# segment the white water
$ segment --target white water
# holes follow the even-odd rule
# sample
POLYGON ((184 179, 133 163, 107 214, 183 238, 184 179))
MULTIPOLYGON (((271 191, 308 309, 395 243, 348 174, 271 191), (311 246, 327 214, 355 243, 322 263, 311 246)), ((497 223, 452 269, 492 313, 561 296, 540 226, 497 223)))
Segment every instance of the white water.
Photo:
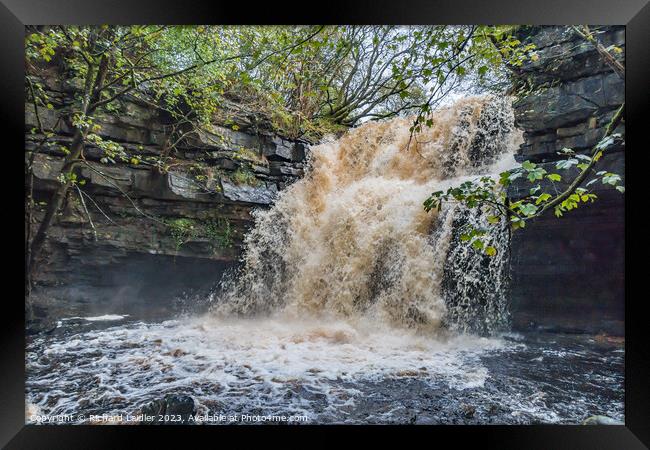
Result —
POLYGON ((199 414, 297 415, 312 423, 406 422, 416 414, 430 414, 438 421, 457 420, 461 400, 482 409, 481 420, 490 417, 491 408, 507 408, 497 416, 500 423, 577 422, 588 412, 622 414, 622 405, 613 394, 623 378, 608 366, 610 360, 620 365, 621 355, 610 353, 595 354, 586 348, 558 355, 556 343, 534 343, 537 349, 528 352, 526 343, 494 333, 508 324, 504 277, 508 238, 505 226, 496 226, 488 237, 499 253, 488 259, 458 242, 458 228, 463 222, 485 227, 484 217, 449 203, 439 212, 425 213, 423 203, 430 193, 485 174, 495 174, 514 166, 513 152, 518 138, 507 99, 469 98, 433 115, 434 125, 417 134, 408 149, 410 119, 365 124, 338 139, 311 149, 309 174, 281 194, 273 209, 257 212, 255 226, 248 236, 242 268, 213 299, 214 311, 203 316, 156 323, 133 322, 118 314, 64 319, 54 335, 34 336, 27 350, 27 423, 39 422, 39 415, 72 414, 74 423, 91 423, 88 414, 137 414, 142 406, 169 393, 192 395, 199 414), (604 389, 584 391, 581 383, 595 381, 604 389), (573 365, 580 368, 557 379, 558 373, 573 365), (542 374, 554 384, 539 381, 542 374), (545 392, 553 392, 550 405, 545 392))
POLYGON ((92 331, 49 345, 46 351, 30 362, 32 370, 38 370, 40 360, 61 360, 65 376, 53 371, 31 383, 31 390, 38 391, 46 387, 48 395, 31 397, 32 411, 45 409, 60 414, 75 414, 92 404, 105 406, 109 415, 124 412, 121 400, 128 400, 130 404, 139 405, 161 396, 161 386, 167 391, 193 391, 202 411, 214 408, 215 401, 226 406, 229 411, 245 413, 260 407, 268 414, 294 414, 316 419, 310 402, 298 395, 293 398, 286 394, 290 391, 315 393, 333 414, 355 406, 359 392, 354 383, 421 377, 444 380, 448 388, 460 390, 482 386, 488 375, 478 358, 481 354, 502 348, 504 344, 496 339, 461 336, 442 341, 416 335, 412 330, 393 330, 389 333, 370 324, 338 322, 334 324, 303 320, 237 319, 222 321, 211 318, 201 318, 92 331), (76 395, 68 397, 62 394, 73 391, 76 395))
MULTIPOLYGON (((247 236, 242 269, 215 301, 218 316, 268 314, 276 317, 345 319, 349 321, 368 320, 378 325, 416 329, 429 335, 438 334, 445 326, 448 310, 441 284, 453 234, 453 222, 461 209, 447 204, 441 213, 424 211, 423 202, 434 190, 442 190, 482 174, 490 174, 514 162, 512 155, 520 137, 514 126, 509 100, 482 97, 465 99, 432 115, 433 125, 411 136, 412 118, 397 118, 389 121, 365 124, 347 133, 339 139, 316 146, 310 152, 311 171, 285 191, 270 210, 256 212, 254 229, 247 236)), ((508 234, 499 233, 492 235, 500 255, 488 263, 490 267, 504 266, 508 234)), ((501 281, 486 278, 480 289, 495 291, 491 302, 503 300, 501 281)), ((459 268, 451 277, 468 276, 459 268)), ((491 314, 497 310, 486 308, 484 313, 491 314)))
POLYGON ((600 354, 571 343, 566 346, 547 343, 529 350, 517 335, 487 338, 465 335, 434 339, 411 329, 381 329, 371 322, 296 320, 263 318, 219 320, 209 316, 156 323, 130 323, 105 329, 91 329, 67 335, 36 337, 27 350, 27 423, 35 423, 41 415, 73 415, 75 423, 88 423, 91 414, 137 414, 140 407, 169 393, 191 395, 197 406, 197 414, 254 414, 304 417, 308 423, 402 422, 410 418, 409 403, 441 410, 440 421, 458 412, 457 401, 483 406, 482 420, 487 418, 484 411, 497 404, 508 409, 498 417, 498 423, 528 423, 532 421, 574 423, 596 413, 622 418, 622 400, 608 400, 607 393, 615 391, 623 379, 614 367, 622 367, 622 357, 616 348, 600 354), (511 369, 495 374, 484 358, 511 369), (430 394, 441 396, 436 400, 427 400, 430 394))

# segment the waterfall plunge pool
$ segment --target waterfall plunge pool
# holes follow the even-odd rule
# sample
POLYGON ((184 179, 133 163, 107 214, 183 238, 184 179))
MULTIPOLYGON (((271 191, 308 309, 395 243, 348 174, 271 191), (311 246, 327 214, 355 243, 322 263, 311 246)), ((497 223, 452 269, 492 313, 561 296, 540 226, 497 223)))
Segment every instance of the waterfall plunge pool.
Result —
POLYGON ((92 416, 136 416, 144 405, 168 395, 189 395, 195 403, 195 417, 223 417, 202 423, 257 423, 245 417, 273 416, 300 417, 301 423, 324 424, 405 424, 526 424, 545 423, 578 424, 591 415, 604 415, 622 421, 624 412, 623 343, 597 336, 538 333, 507 333, 488 338, 466 335, 440 337, 422 336, 407 330, 387 330, 368 323, 333 320, 220 319, 206 315, 159 322, 144 322, 127 315, 121 320, 62 320, 54 333, 29 336, 26 357, 26 423, 37 423, 44 417, 71 415, 73 423, 93 423, 92 416))
POLYGON ((95 423, 91 416, 137 416, 147 404, 170 395, 182 396, 200 417, 301 417, 305 423, 361 423, 484 424, 579 423, 594 414, 624 420, 623 345, 613 339, 573 335, 499 333, 508 325, 507 278, 508 233, 505 218, 497 228, 486 225, 489 210, 468 212, 453 204, 428 213, 422 207, 429 194, 481 176, 495 176, 512 167, 520 140, 509 98, 467 97, 432 114, 432 125, 411 136, 412 117, 365 123, 340 137, 310 148, 306 175, 281 192, 270 209, 254 211, 255 226, 245 236, 241 267, 234 277, 225 279, 208 315, 180 318, 172 314, 152 319, 159 307, 148 305, 145 316, 113 308, 98 314, 96 301, 91 316, 59 318, 59 326, 52 333, 29 336, 26 358, 27 423, 38 422, 39 417, 65 417, 76 423, 95 423), (458 242, 462 224, 494 230, 488 236, 497 256, 485 257, 458 242), (486 338, 460 332, 473 330, 492 337, 486 338))

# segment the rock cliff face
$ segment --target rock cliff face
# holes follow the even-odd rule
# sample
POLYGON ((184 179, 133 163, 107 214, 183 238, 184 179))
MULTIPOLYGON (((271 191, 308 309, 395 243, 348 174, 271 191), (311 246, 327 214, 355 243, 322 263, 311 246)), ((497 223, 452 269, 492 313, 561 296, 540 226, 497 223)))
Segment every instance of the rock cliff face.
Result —
MULTIPOLYGON (((118 143, 139 160, 106 164, 103 152, 89 145, 84 152, 87 162, 80 170, 83 194, 73 189, 60 216, 50 231, 35 292, 37 316, 45 310, 65 307, 67 315, 90 310, 100 314, 137 308, 153 315, 158 304, 164 311, 172 300, 195 293, 198 300, 219 281, 224 271, 238 263, 243 235, 252 223, 251 211, 269 206, 279 191, 302 175, 309 143, 284 138, 271 131, 257 115, 235 103, 224 104, 224 119, 216 119, 210 128, 182 142, 173 152, 166 149, 171 128, 167 119, 148 104, 133 100, 120 103, 118 111, 100 118, 100 137, 118 143), (155 161, 163 161, 166 170, 157 170, 155 161)), ((515 329, 552 329, 569 331, 623 333, 624 280, 624 196, 613 189, 596 184, 597 202, 557 219, 551 213, 512 235, 510 265, 512 318, 515 329)), ((521 27, 520 40, 536 44, 539 58, 513 70, 516 126, 524 130, 524 142, 516 156, 519 161, 532 160, 551 172, 563 147, 586 153, 598 142, 617 107, 624 101, 624 82, 600 57, 593 46, 565 27, 521 27)), ((42 126, 56 130, 55 146, 38 146, 42 136, 30 132, 38 126, 33 104, 25 104, 27 159, 34 151, 35 228, 58 181, 57 176, 72 134, 69 124, 61 119, 75 92, 75 85, 62 83, 53 75, 45 87, 52 101, 52 109, 38 108, 42 126)), ((609 149, 599 167, 624 175, 624 148, 609 149)), ((599 38, 604 45, 625 48, 624 27, 603 27, 599 38)), ((531 186, 515 183, 508 192, 511 199, 521 198, 531 186)))
MULTIPOLYGON (((118 303, 131 304, 140 301, 154 307, 188 293, 209 289, 220 279, 224 270, 236 263, 240 255, 243 235, 252 222, 251 210, 268 206, 280 190, 302 175, 308 143, 284 138, 271 131, 257 115, 232 102, 223 105, 222 119, 217 118, 210 129, 186 139, 172 151, 166 150, 170 127, 165 117, 154 107, 133 99, 122 103, 114 113, 102 116, 99 121, 101 138, 120 144, 134 160, 107 162, 99 148, 88 146, 84 152, 86 163, 80 169, 81 192, 72 189, 63 211, 50 231, 35 289, 37 309, 64 306, 109 311, 118 303), (165 164, 165 171, 155 166, 165 164)), ((42 136, 31 132, 39 127, 33 104, 25 104, 27 159, 34 151, 33 172, 34 197, 37 204, 33 227, 34 231, 53 190, 59 182, 57 176, 63 163, 65 147, 72 139, 70 126, 61 119, 75 92, 74 86, 60 83, 55 76, 49 78, 45 87, 52 101, 52 108, 39 108, 39 117, 44 129, 55 129, 54 146, 39 146, 42 136)))
MULTIPOLYGON (((551 212, 523 229, 513 233, 511 248, 511 310, 515 328, 550 328, 568 331, 622 333, 624 302, 624 196, 612 188, 598 183, 589 187, 600 197, 594 204, 582 207, 558 219, 551 212)), ((520 40, 536 44, 539 59, 514 70, 516 123, 524 132, 524 141, 516 157, 520 161, 529 160, 538 163, 548 171, 555 171, 555 161, 564 157, 557 154, 564 146, 586 154, 602 138, 605 128, 616 110, 624 101, 624 80, 607 65, 592 45, 566 27, 525 27, 519 30, 520 40)), ((624 148, 609 149, 599 164, 599 170, 608 170, 624 176, 624 148)), ((613 44, 625 52, 625 27, 599 27, 598 37, 606 48, 613 44)), ((520 198, 531 186, 526 183, 514 184, 509 193, 512 199, 520 198)), ((624 124, 615 131, 624 134, 624 124)))

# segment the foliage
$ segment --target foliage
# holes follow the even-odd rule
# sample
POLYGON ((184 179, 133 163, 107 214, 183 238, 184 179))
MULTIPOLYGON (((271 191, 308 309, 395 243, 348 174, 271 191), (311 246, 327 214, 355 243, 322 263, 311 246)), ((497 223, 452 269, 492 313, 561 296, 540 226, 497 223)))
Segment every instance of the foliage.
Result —
POLYGON ((170 234, 174 241, 177 252, 182 245, 194 239, 198 236, 198 229, 194 220, 186 218, 179 218, 168 221, 167 223, 170 234))
MULTIPOLYGON (((41 135, 43 146, 55 135, 52 129, 45 129, 39 115, 42 108, 55 111, 58 123, 63 122, 72 133, 60 176, 61 184, 53 194, 30 247, 30 268, 40 252, 48 230, 65 201, 70 188, 79 186, 79 166, 85 165, 84 148, 91 145, 102 150, 101 163, 143 164, 161 171, 169 170, 169 155, 192 136, 209 130, 214 117, 226 110, 225 103, 229 98, 260 113, 263 119, 253 118, 254 126, 267 124, 294 138, 304 136, 314 139, 366 120, 415 113, 422 123, 429 111, 464 80, 477 80, 478 84, 490 87, 503 71, 503 62, 525 57, 531 49, 518 45, 509 27, 445 26, 402 27, 390 26, 108 26, 71 26, 28 26, 25 41, 27 98, 31 99, 38 124, 33 133, 41 135), (103 136, 99 118, 107 114, 125 114, 126 100, 150 105, 166 117, 169 123, 159 157, 143 156, 103 136), (65 89, 74 93, 73 101, 63 103, 49 92, 45 82, 55 70, 65 89)), ((246 167, 234 174, 237 182, 251 183, 252 179, 246 167)))
POLYGON ((240 147, 233 156, 234 159, 249 162, 253 162, 259 164, 268 165, 268 162, 264 156, 253 150, 244 147, 240 147))
POLYGON ((233 244, 234 231, 228 219, 224 218, 213 218, 202 221, 186 218, 178 218, 166 221, 168 231, 175 243, 176 251, 183 245, 188 242, 199 239, 207 239, 214 250, 231 248, 233 244))
MULTIPOLYGON (((451 48, 452 53, 441 67, 437 67, 435 71, 435 84, 428 86, 426 99, 418 106, 414 122, 411 128, 411 133, 420 132, 423 126, 432 126, 432 120, 430 114, 437 105, 441 103, 448 94, 457 88, 461 88, 468 92, 496 92, 502 94, 509 82, 505 69, 507 65, 519 67, 528 59, 533 60, 539 59, 533 44, 524 44, 515 37, 516 26, 469 26, 465 32, 467 34, 460 33, 451 48)), ((448 43, 443 42, 438 45, 447 48, 448 43)))
MULTIPOLYGON (((500 174, 498 184, 490 177, 482 177, 478 180, 464 182, 460 186, 449 188, 446 192, 440 191, 434 192, 424 203, 424 210, 440 209, 443 201, 457 201, 470 208, 479 208, 488 215, 488 222, 493 225, 500 223, 500 217, 505 217, 511 224, 513 230, 525 227, 527 222, 542 215, 551 208, 557 218, 585 203, 592 203, 598 198, 590 187, 599 182, 604 185, 611 186, 621 193, 625 193, 625 187, 620 185, 621 179, 620 175, 602 170, 598 171, 594 169, 606 150, 612 146, 625 144, 623 136, 614 132, 623 118, 625 107, 624 102, 617 110, 606 127, 603 137, 592 149, 590 155, 576 153, 573 149, 565 148, 557 153, 567 158, 555 162, 555 170, 565 173, 550 173, 545 169, 530 161, 524 161, 520 167, 500 174), (527 194, 513 202, 509 202, 505 190, 509 186, 518 178, 531 184, 527 194), (558 190, 558 184, 568 179, 572 181, 564 183, 564 190, 558 190), (573 171, 573 178, 568 174, 573 171), (547 190, 552 187, 553 193, 547 190), (586 181, 590 175, 592 180, 586 181)), ((573 26, 573 31, 587 42, 594 46, 604 62, 624 80, 626 67, 615 57, 623 52, 619 47, 612 45, 606 48, 601 44, 588 26, 573 26)), ((488 251, 483 241, 484 231, 472 229, 464 235, 475 250, 484 250, 490 257, 497 252, 488 251)), ((516 50, 511 54, 507 45, 501 47, 504 56, 510 55, 509 63, 515 66, 521 66, 524 60, 518 53, 522 50, 516 50)), ((533 52, 530 59, 537 60, 537 55, 533 52)), ((532 50, 524 47, 523 51, 532 50)))
POLYGON ((235 183, 240 184, 244 184, 254 186, 258 185, 259 181, 251 170, 247 165, 242 165, 234 172, 231 178, 235 183))
POLYGON ((205 225, 205 232, 206 236, 210 241, 214 247, 224 249, 231 248, 233 244, 234 231, 228 219, 224 218, 218 218, 216 219, 209 219, 205 225))
MULTIPOLYGON (((70 71, 71 82, 81 88, 100 71, 100 65, 105 65, 103 82, 96 89, 98 107, 112 113, 119 109, 119 100, 126 94, 157 104, 174 118, 178 127, 176 137, 182 137, 181 125, 207 126, 220 107, 225 96, 232 95, 267 112, 276 126, 291 134, 312 133, 318 134, 337 129, 336 124, 350 126, 369 118, 381 118, 416 110, 426 114, 466 77, 490 87, 495 84, 495 76, 503 75, 503 63, 518 65, 534 50, 530 45, 522 45, 512 34, 514 27, 476 26, 246 26, 64 26, 33 28, 26 38, 27 63, 49 62, 59 54, 70 71)), ((43 97, 42 104, 52 104, 43 97)), ((85 93, 79 92, 81 102, 85 93)))
MULTIPOLYGON (((608 125, 604 137, 593 147, 591 156, 577 153, 571 149, 565 148, 559 154, 567 157, 554 163, 556 172, 549 172, 534 162, 524 161, 520 167, 501 173, 497 182, 493 177, 484 176, 472 181, 467 181, 455 187, 433 193, 424 202, 424 210, 440 209, 444 201, 455 201, 463 204, 471 209, 479 208, 483 213, 488 214, 488 222, 493 225, 499 224, 503 216, 509 221, 513 230, 525 227, 528 221, 539 217, 551 208, 558 218, 584 204, 593 203, 598 197, 593 191, 595 183, 614 187, 621 193, 625 192, 624 186, 620 185, 621 179, 620 175, 606 171, 597 171, 593 168, 601 158, 606 150, 613 146, 622 144, 623 140, 621 135, 613 132, 623 115, 624 105, 621 105, 608 125), (524 196, 513 202, 508 201, 506 190, 516 179, 530 186, 524 196), (572 180, 561 189, 557 189, 564 180, 572 180), (590 181, 585 180, 591 175, 590 181), (571 176, 577 170, 577 175, 571 176)), ((482 239, 484 231, 471 229, 462 241, 469 241, 476 250, 484 250, 486 254, 492 256, 482 239)))

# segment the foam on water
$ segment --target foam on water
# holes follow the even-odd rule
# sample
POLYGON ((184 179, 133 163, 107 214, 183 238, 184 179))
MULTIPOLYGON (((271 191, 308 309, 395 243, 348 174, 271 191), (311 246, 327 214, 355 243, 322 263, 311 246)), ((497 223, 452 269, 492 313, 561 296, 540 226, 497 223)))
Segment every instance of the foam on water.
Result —
POLYGON ((142 406, 167 394, 192 395, 200 414, 252 414, 305 416, 310 423, 402 422, 408 419, 408 405, 422 405, 423 411, 441 410, 440 422, 446 423, 459 408, 459 398, 483 408, 483 420, 490 419, 485 411, 496 406, 507 411, 498 416, 497 423, 575 423, 594 413, 622 419, 622 396, 613 395, 622 384, 622 356, 614 348, 600 353, 574 343, 526 343, 518 336, 481 337, 469 335, 427 336, 412 329, 378 327, 376 322, 325 317, 316 320, 285 317, 221 319, 207 316, 155 323, 132 322, 108 328, 35 337, 27 349, 27 421, 33 423, 35 415, 85 414, 84 424, 90 414, 136 414, 142 406))
POLYGON ((464 389, 481 386, 488 375, 478 357, 484 353, 501 349, 505 343, 499 339, 468 336, 457 336, 442 340, 418 335, 411 330, 397 329, 379 329, 371 323, 320 320, 316 321, 281 318, 219 320, 209 316, 154 324, 136 323, 121 327, 90 331, 67 338, 50 341, 42 355, 32 354, 28 360, 29 369, 37 373, 55 359, 58 370, 28 379, 29 390, 38 392, 47 387, 47 393, 34 394, 30 400, 34 408, 49 410, 51 414, 70 414, 101 405, 110 412, 123 411, 122 399, 133 405, 143 404, 161 395, 161 390, 176 391, 180 388, 198 393, 197 400, 206 404, 221 402, 233 410, 245 411, 260 405, 271 412, 293 412, 313 417, 313 410, 300 394, 295 400, 286 394, 296 388, 309 390, 334 410, 346 405, 353 405, 358 391, 353 387, 355 383, 405 377, 418 377, 444 380, 450 389, 464 389))
MULTIPOLYGON (((397 118, 386 122, 369 123, 311 149, 310 168, 305 177, 285 190, 271 209, 255 212, 255 225, 246 238, 242 268, 213 298, 213 311, 204 316, 153 323, 133 322, 125 315, 114 314, 64 319, 53 335, 31 336, 27 351, 27 422, 37 414, 134 414, 145 404, 170 393, 192 395, 200 413, 301 415, 316 423, 408 422, 412 416, 408 408, 436 415, 437 422, 453 421, 460 408, 459 399, 510 408, 499 417, 502 423, 579 421, 582 413, 570 405, 556 409, 538 392, 545 383, 565 367, 565 359, 588 364, 589 375, 623 356, 606 353, 602 362, 583 350, 561 354, 565 347, 541 347, 530 354, 517 335, 497 335, 504 327, 506 312, 505 286, 500 278, 505 266, 508 237, 504 226, 488 237, 499 253, 490 259, 457 244, 459 220, 483 226, 484 216, 449 203, 439 212, 425 213, 422 202, 432 193, 484 174, 494 174, 511 167, 518 137, 508 99, 468 98, 433 114, 433 125, 410 137, 411 118, 397 118), (478 330, 489 337, 466 334, 478 330)), ((597 374, 608 389, 585 391, 569 382, 556 393, 558 399, 604 413, 599 403, 608 401, 621 379, 606 369, 597 374)))

